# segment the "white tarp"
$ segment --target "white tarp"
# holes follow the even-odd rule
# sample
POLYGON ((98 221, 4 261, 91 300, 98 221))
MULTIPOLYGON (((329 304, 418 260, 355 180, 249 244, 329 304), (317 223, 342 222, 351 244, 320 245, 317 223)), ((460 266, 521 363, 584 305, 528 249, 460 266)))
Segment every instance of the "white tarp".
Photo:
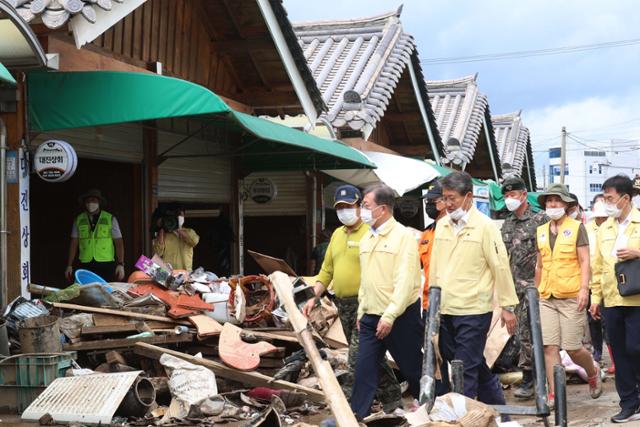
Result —
POLYGON ((325 173, 336 178, 353 185, 360 186, 381 182, 391 187, 400 196, 429 182, 440 176, 439 172, 435 168, 423 161, 397 155, 385 153, 368 151, 363 152, 377 167, 377 169, 364 169, 330 170, 322 171, 325 173))

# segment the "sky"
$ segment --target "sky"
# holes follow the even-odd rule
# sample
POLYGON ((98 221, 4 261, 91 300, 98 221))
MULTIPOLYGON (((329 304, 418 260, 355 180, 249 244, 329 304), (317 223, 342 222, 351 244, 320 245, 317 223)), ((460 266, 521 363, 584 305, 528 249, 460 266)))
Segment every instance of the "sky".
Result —
POLYGON ((283 0, 292 22, 354 18, 378 15, 395 9, 404 3, 401 19, 404 31, 414 36, 426 79, 450 79, 478 73, 479 90, 488 96, 491 113, 500 114, 522 110, 524 124, 530 129, 538 174, 546 161, 546 150, 551 146, 559 146, 562 125, 574 137, 591 146, 599 146, 612 139, 640 139, 640 44, 559 55, 542 56, 495 61, 448 64, 430 64, 425 60, 584 45, 640 38, 640 15, 637 2, 632 0, 518 0, 452 0, 446 1, 424 0, 327 0, 317 1, 283 0))

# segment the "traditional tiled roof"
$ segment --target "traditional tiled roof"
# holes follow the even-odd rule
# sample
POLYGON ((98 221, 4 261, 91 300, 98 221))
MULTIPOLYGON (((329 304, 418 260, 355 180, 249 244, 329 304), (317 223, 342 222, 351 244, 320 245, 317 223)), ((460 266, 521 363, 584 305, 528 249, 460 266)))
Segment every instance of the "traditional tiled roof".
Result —
POLYGON ((508 114, 491 116, 494 129, 501 163, 506 174, 510 172, 527 180, 530 173, 532 181, 531 185, 535 190, 535 171, 529 129, 523 125, 521 111, 508 114), (511 166, 510 170, 504 167, 505 163, 511 166))
POLYGON ((70 19, 76 15, 81 16, 89 22, 94 23, 97 21, 97 9, 108 11, 112 10, 113 2, 122 3, 126 0, 7 0, 17 11, 24 20, 29 23, 39 19, 46 26, 53 29, 61 27, 70 19))
POLYGON ((455 138, 460 144, 460 152, 462 160, 469 164, 473 158, 483 125, 483 116, 488 112, 488 101, 486 96, 479 92, 476 74, 458 79, 450 80, 426 81, 430 100, 442 141, 445 146, 451 138, 455 138))
POLYGON ((329 110, 323 115, 337 128, 348 127, 355 130, 372 130, 383 116, 403 72, 411 62, 416 46, 413 37, 404 32, 399 19, 401 8, 396 11, 375 17, 340 21, 301 23, 293 25, 308 63, 329 110), (361 105, 347 95, 345 101, 345 92, 355 91, 362 101, 361 105))
POLYGON ((503 165, 508 164, 517 176, 521 176, 526 159, 527 151, 527 145, 529 142, 529 130, 522 124, 521 111, 508 114, 491 116, 494 129, 500 160, 503 165))

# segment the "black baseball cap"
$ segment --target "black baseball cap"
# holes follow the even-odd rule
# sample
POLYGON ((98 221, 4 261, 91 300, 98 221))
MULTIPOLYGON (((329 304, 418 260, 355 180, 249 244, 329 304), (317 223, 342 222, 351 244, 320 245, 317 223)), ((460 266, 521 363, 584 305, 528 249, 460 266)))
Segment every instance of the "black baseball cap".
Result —
POLYGON ((422 196, 423 199, 432 200, 440 198, 443 196, 442 189, 442 187, 439 181, 435 181, 429 188, 427 192, 427 193, 422 196))
POLYGON ((525 191, 526 187, 525 183, 523 179, 518 177, 510 177, 505 179, 502 185, 502 195, 510 191, 525 191))
POLYGON ((352 205, 356 205, 362 201, 362 195, 359 189, 352 185, 346 185, 338 186, 334 198, 334 207, 339 203, 346 203, 352 205))

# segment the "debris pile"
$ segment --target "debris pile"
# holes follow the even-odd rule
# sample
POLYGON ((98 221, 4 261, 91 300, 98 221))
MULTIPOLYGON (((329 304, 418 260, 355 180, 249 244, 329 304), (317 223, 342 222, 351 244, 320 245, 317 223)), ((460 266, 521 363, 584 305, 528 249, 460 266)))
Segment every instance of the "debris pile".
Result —
POLYGON ((335 306, 327 299, 316 307, 309 321, 298 311, 309 295, 306 281, 280 273, 222 278, 201 268, 193 272, 173 271, 160 260, 141 257, 136 265, 140 270, 130 276, 126 283, 77 283, 63 290, 31 284, 32 300, 17 298, 5 309, 3 316, 7 326, 11 356, 0 360, 0 408, 21 412, 24 420, 58 423, 145 425, 210 425, 230 421, 244 421, 256 425, 281 425, 298 423, 302 417, 349 409, 337 379, 346 369, 346 342, 335 306))

